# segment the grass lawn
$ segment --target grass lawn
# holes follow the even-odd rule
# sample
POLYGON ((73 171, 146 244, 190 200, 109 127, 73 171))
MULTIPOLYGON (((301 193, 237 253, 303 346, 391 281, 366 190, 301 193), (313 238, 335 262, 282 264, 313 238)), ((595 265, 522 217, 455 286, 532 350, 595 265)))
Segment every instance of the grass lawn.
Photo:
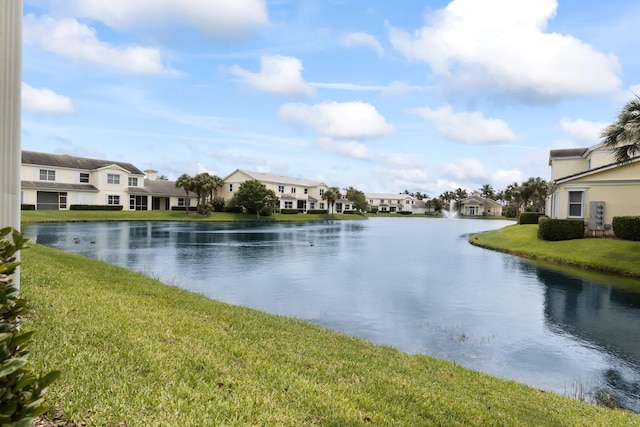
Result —
POLYGON ((114 211, 46 210, 26 210, 21 212, 21 223, 48 222, 81 221, 199 221, 222 222, 253 222, 257 221, 270 222, 316 221, 330 219, 345 220, 364 219, 364 216, 349 214, 332 214, 328 216, 324 214, 275 214, 257 219, 255 214, 244 214, 216 212, 203 216, 191 211, 188 215, 183 211, 162 211, 158 210, 146 211, 114 211))
POLYGON ((554 242, 541 240, 537 238, 538 225, 520 225, 516 224, 496 230, 481 233, 471 236, 469 240, 472 244, 506 252, 533 259, 625 276, 640 278, 640 242, 626 241, 617 239, 601 238, 589 238, 554 242))
POLYGON ((24 328, 37 330, 32 348, 31 366, 37 373, 60 369, 63 376, 51 386, 47 402, 54 406, 64 421, 84 422, 89 426, 234 426, 257 425, 300 426, 309 425, 346 426, 470 426, 502 425, 561 426, 640 426, 640 415, 603 408, 513 382, 502 380, 423 355, 408 355, 388 347, 378 346, 294 319, 266 314, 255 310, 223 304, 115 266, 38 245, 22 252, 21 291, 34 307, 34 315, 25 319, 24 328))

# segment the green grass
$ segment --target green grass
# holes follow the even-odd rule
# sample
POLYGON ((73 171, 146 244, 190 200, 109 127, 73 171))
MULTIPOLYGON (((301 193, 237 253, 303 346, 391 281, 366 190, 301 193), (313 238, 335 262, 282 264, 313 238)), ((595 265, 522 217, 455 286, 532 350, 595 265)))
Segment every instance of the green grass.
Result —
POLYGON ((257 221, 272 222, 319 221, 329 219, 343 220, 348 219, 363 219, 364 216, 348 214, 333 214, 328 216, 321 214, 276 214, 266 217, 256 218, 255 214, 243 214, 215 212, 205 216, 192 212, 187 215, 184 211, 162 211, 158 210, 146 211, 99 211, 61 210, 57 211, 49 210, 26 210, 21 212, 21 223, 80 221, 199 221, 222 222, 253 222, 257 221))
POLYGON ((544 261, 624 276, 640 278, 640 242, 636 242, 604 238, 589 238, 554 242, 537 239, 538 224, 534 225, 512 225, 496 230, 480 233, 472 236, 469 240, 472 244, 487 248, 498 250, 537 260, 544 261))
POLYGON ((346 426, 504 425, 567 426, 621 426, 640 425, 640 415, 596 406, 493 377, 423 355, 408 355, 388 347, 379 346, 290 318, 271 315, 254 310, 223 304, 112 265, 36 245, 22 252, 21 291, 34 307, 34 315, 25 320, 24 328, 39 330, 32 345, 32 368, 38 372, 60 369, 63 377, 52 385, 47 399, 65 419, 92 426, 229 426, 262 425, 296 426, 313 425, 346 426))

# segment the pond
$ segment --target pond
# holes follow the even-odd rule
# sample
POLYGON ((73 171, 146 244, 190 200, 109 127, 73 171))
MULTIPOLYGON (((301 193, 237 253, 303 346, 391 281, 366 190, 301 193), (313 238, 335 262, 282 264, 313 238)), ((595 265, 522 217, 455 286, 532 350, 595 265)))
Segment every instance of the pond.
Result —
POLYGON ((38 243, 119 265, 223 302, 251 307, 275 314, 291 316, 410 353, 425 353, 494 375, 579 398, 612 401, 628 409, 640 412, 640 283, 582 272, 545 267, 513 256, 475 247, 467 242, 469 234, 513 224, 507 221, 488 221, 465 219, 407 218, 384 217, 360 221, 327 221, 323 222, 231 224, 172 222, 126 222, 35 224, 24 226, 23 233, 38 243))

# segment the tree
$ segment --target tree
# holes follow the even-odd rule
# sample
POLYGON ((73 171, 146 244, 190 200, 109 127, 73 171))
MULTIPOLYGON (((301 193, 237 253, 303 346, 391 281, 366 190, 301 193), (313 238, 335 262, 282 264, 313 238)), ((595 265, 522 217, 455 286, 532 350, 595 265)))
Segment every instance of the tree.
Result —
POLYGON ((354 208, 360 212, 358 213, 363 213, 367 211, 369 206, 364 193, 363 192, 352 187, 348 187, 346 194, 346 198, 351 201, 354 208))
POLYGON ((187 196, 186 210, 185 211, 187 215, 189 212, 189 194, 193 186, 193 178, 189 175, 185 173, 179 176, 175 183, 176 187, 184 189, 187 196))
POLYGON ((273 190, 267 189, 259 180, 247 180, 241 184, 229 204, 231 205, 242 206, 248 210, 256 212, 256 217, 260 218, 261 211, 265 211, 270 214, 276 208, 278 201, 277 196, 273 190))
POLYGON ((342 198, 342 195, 338 187, 331 187, 323 192, 322 199, 327 201, 328 207, 327 213, 332 213, 333 208, 335 204, 336 200, 342 198))
POLYGON ((495 191, 491 185, 489 184, 483 184, 480 190, 482 197, 493 200, 495 196, 495 191))
POLYGON ((627 103, 619 114, 617 120, 602 131, 601 135, 605 147, 613 150, 616 161, 621 164, 628 162, 633 158, 640 155, 640 96, 636 95, 636 98, 627 103))

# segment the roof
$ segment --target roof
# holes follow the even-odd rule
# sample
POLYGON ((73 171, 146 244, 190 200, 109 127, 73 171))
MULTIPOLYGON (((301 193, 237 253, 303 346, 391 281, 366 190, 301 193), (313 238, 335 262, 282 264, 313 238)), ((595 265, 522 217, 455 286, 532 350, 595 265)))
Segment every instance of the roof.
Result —
POLYGON ((279 184, 286 184, 307 187, 313 187, 322 185, 327 186, 322 182, 320 182, 302 178, 298 178, 289 176, 272 174, 260 172, 238 169, 223 179, 225 181, 232 175, 237 172, 241 172, 247 175, 251 178, 263 182, 267 182, 279 184))
POLYGON ((463 199, 459 202, 461 205, 466 204, 476 203, 486 205, 490 205, 495 206, 500 205, 499 203, 491 199, 480 197, 482 196, 473 195, 473 196, 463 199))
POLYGON ((85 191, 90 192, 98 192, 98 190, 95 186, 88 184, 80 184, 62 183, 47 181, 21 181, 21 188, 38 189, 59 190, 85 191))
MULTIPOLYGON (((166 196, 183 197, 187 196, 183 188, 175 186, 175 181, 163 180, 156 180, 144 179, 144 188, 136 187, 129 187, 129 192, 132 193, 138 190, 146 190, 146 194, 166 196)), ((189 197, 196 197, 196 193, 190 192, 189 197)))
POLYGON ((376 199, 387 200, 385 199, 394 200, 400 200, 408 198, 414 199, 416 198, 408 194, 402 193, 397 194, 395 193, 366 193, 365 196, 368 199, 376 199))
POLYGON ((586 148, 572 148, 568 149, 558 149, 550 150, 550 158, 576 157, 581 157, 590 149, 586 148))
POLYGON ((35 152, 31 151, 22 151, 22 164, 41 166, 88 170, 88 171, 95 170, 113 165, 116 165, 132 174, 141 175, 145 174, 131 163, 107 160, 78 157, 74 156, 35 152))

